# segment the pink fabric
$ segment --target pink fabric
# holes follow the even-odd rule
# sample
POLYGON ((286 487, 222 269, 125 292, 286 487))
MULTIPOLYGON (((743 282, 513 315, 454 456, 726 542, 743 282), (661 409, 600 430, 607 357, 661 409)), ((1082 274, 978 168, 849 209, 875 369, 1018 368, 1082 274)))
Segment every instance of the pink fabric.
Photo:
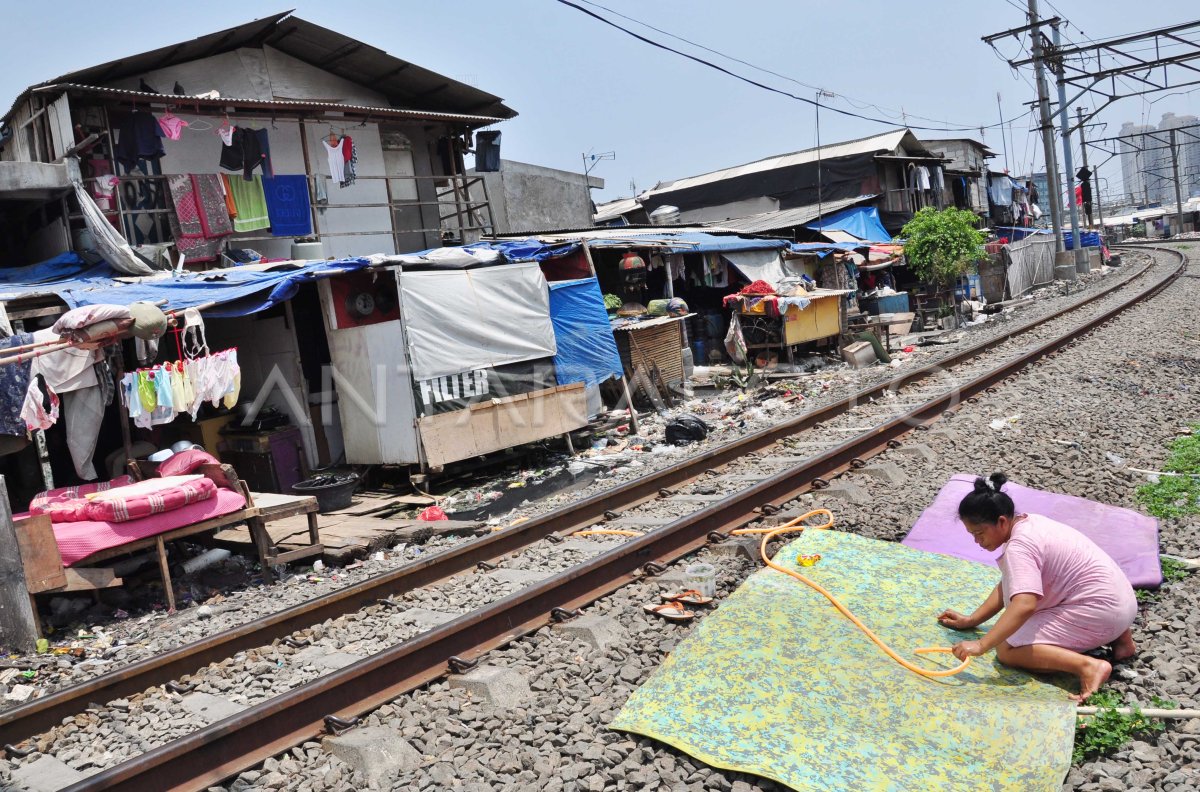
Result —
POLYGON ((53 524, 53 529, 65 566, 73 566, 95 553, 206 520, 236 512, 245 506, 244 496, 231 490, 218 488, 214 497, 172 511, 122 523, 91 521, 53 524))
POLYGON ((219 464, 219 460, 204 451, 196 449, 191 449, 174 454, 162 463, 157 470, 157 475, 161 477, 190 474, 201 466, 207 464, 219 464))
POLYGON ((39 513, 33 510, 45 507, 49 503, 53 501, 71 500, 81 498, 91 493, 100 492, 128 485, 133 483, 132 477, 128 475, 123 475, 108 481, 87 483, 71 487, 64 487, 45 491, 35 496, 30 505, 31 513, 39 513))
POLYGON ((1138 611, 1132 586, 1116 562, 1081 532, 1042 515, 1030 514, 1017 521, 998 561, 1002 577, 1002 591, 1006 608, 1013 596, 1026 592, 1038 596, 1037 609, 1027 622, 1008 639, 1009 645, 1051 644, 1078 651, 1086 651, 1112 642, 1130 627, 1138 611))
POLYGON ((215 483, 209 479, 201 477, 151 492, 130 492, 122 496, 123 491, 131 487, 109 489, 105 498, 55 498, 30 509, 32 514, 48 514, 54 523, 87 521, 92 522, 125 522, 180 509, 187 505, 212 498, 217 490, 215 483))

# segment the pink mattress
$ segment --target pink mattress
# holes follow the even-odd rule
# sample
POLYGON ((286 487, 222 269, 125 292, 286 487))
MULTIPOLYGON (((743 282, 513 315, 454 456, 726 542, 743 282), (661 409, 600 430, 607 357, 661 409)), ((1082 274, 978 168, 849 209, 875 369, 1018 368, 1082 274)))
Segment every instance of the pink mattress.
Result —
POLYGON ((53 530, 65 566, 72 566, 95 553, 120 546, 141 539, 235 512, 245 507, 245 498, 239 493, 219 487, 211 499, 190 504, 174 510, 139 519, 116 523, 85 521, 53 524, 53 530))

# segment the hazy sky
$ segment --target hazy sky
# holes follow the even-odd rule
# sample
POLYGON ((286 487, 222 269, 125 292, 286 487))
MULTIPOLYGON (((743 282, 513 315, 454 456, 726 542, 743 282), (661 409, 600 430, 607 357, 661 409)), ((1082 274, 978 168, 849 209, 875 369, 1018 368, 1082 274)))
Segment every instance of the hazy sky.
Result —
MULTIPOLYGON (((579 171, 582 153, 615 151, 616 160, 599 162, 593 172, 608 182, 598 202, 669 180, 815 145, 814 107, 755 87, 639 41, 554 0, 344 1, 295 4, 298 15, 500 96, 521 115, 501 125, 503 157, 579 171)), ((606 7, 784 76, 773 76, 696 49, 625 20, 619 23, 767 84, 811 98, 814 85, 837 94, 829 105, 902 124, 905 113, 909 125, 972 127, 972 132, 915 131, 921 138, 980 136, 978 127, 998 125, 997 91, 1006 121, 1012 121, 1008 162, 1013 173, 1025 172, 1042 161, 1025 104, 1035 97, 1030 69, 1018 76, 979 37, 1024 23, 1024 0, 935 0, 904 4, 874 0, 812 3, 793 0, 599 0, 606 7)), ((77 69, 170 44, 287 9, 286 3, 222 0, 186 3, 116 0, 107 4, 62 0, 51 6, 34 3, 9 4, 0 100, 5 108, 24 87, 77 69)), ((1195 4, 1176 0, 1145 0, 1136 4, 1074 0, 1041 1, 1043 17, 1058 11, 1073 24, 1065 32, 1072 39, 1107 37, 1196 18, 1195 4)), ((1200 91, 1149 102, 1156 97, 1119 100, 1099 117, 1108 128, 1091 130, 1091 136, 1114 135, 1124 121, 1157 123, 1165 111, 1200 115, 1200 91)), ((821 110, 822 142, 868 136, 889 127, 821 110)), ((981 135, 999 155, 992 167, 1005 167, 1001 130, 993 127, 981 135)), ((1114 193, 1120 191, 1120 167, 1115 159, 1100 170, 1114 193)), ((996 44, 1005 57, 1015 57, 1022 45, 1011 37, 996 44)))

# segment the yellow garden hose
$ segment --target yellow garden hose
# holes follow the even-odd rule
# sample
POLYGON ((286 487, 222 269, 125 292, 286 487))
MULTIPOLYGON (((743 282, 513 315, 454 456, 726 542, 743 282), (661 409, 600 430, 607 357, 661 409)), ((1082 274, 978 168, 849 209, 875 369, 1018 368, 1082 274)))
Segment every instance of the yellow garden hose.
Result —
MULTIPOLYGON (((835 523, 832 513, 826 509, 816 509, 775 528, 748 528, 731 531, 736 535, 762 534, 760 553, 765 564, 772 569, 782 572, 806 584, 824 596, 888 656, 905 668, 919 675, 933 678, 953 676, 965 670, 972 661, 968 658, 952 669, 932 670, 918 666, 904 659, 885 643, 832 594, 818 583, 795 571, 774 563, 767 553, 768 543, 777 536, 787 533, 800 532, 807 528, 828 529, 835 523), (824 525, 808 526, 800 524, 814 516, 824 516, 828 520, 824 525)), ((953 653, 949 647, 921 648, 915 650, 916 654, 953 653)))

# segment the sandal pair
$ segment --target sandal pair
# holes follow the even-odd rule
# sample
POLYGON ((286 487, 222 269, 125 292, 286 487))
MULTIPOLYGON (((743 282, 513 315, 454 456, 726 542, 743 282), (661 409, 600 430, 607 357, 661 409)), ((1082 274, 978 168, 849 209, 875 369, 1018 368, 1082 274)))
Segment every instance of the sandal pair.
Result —
POLYGON ((647 604, 644 607, 645 612, 671 621, 680 622, 690 621, 696 617, 695 611, 688 610, 687 605, 698 606, 712 606, 713 598, 704 596, 697 590, 683 590, 670 594, 662 594, 663 603, 657 605, 647 604))

